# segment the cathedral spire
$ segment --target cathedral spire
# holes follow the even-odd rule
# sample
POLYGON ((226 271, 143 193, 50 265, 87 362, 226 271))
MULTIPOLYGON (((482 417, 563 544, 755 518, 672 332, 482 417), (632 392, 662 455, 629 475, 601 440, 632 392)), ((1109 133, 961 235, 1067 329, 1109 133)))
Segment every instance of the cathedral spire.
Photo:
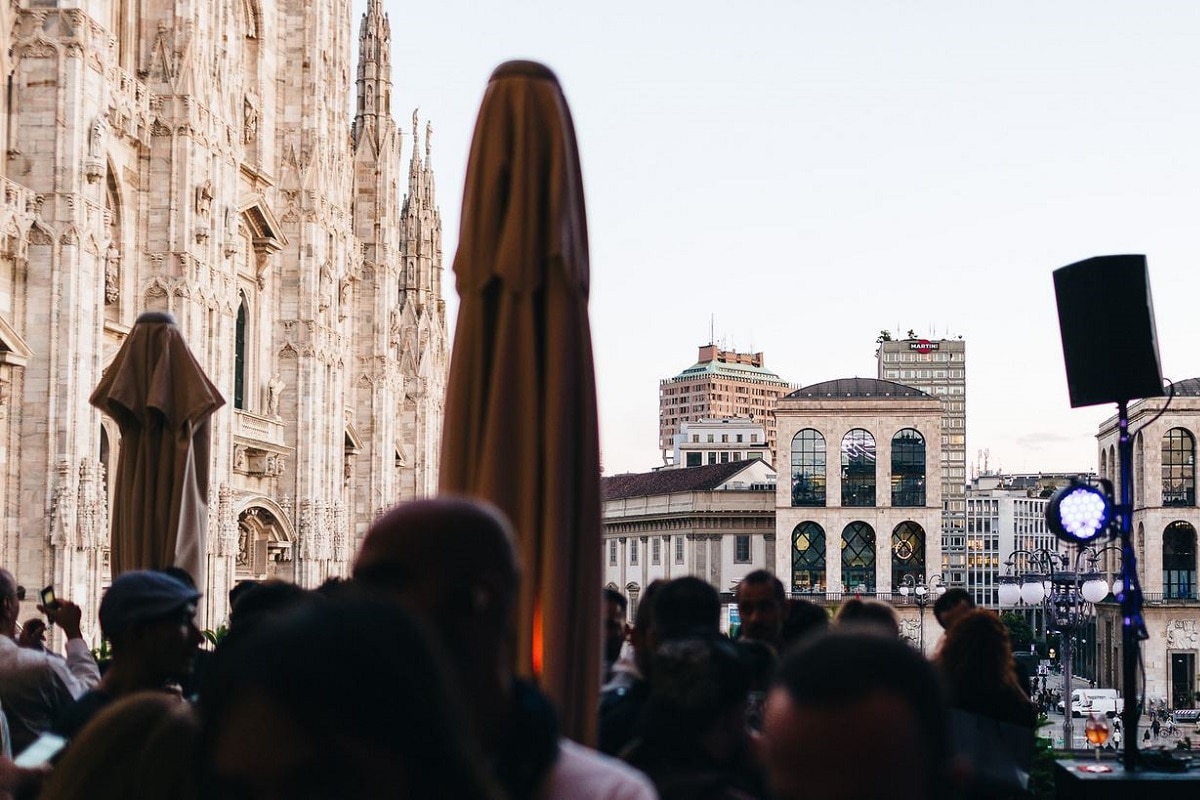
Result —
POLYGON ((413 147, 408 176, 408 189, 401 212, 403 229, 408 243, 407 262, 416 268, 406 272, 403 287, 416 301, 418 309, 436 309, 439 314, 442 307, 441 283, 442 279, 441 222, 434 189, 434 177, 431 162, 432 123, 426 122, 423 160, 421 152, 419 109, 414 109, 412 119, 413 147))
POLYGON ((359 59, 357 77, 357 102, 353 128, 353 143, 357 147, 365 129, 370 129, 378 133, 391 122, 390 111, 391 78, 390 57, 390 24, 387 16, 382 10, 382 0, 368 0, 367 10, 362 19, 359 36, 359 59))

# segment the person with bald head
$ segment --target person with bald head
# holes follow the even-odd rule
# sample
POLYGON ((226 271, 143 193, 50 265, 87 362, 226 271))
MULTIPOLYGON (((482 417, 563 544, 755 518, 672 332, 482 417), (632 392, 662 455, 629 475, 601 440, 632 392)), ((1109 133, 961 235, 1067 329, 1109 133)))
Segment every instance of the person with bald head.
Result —
POLYGON ((426 622, 451 660, 457 685, 470 712, 474 736, 494 767, 495 778, 510 797, 633 800, 657 797, 651 783, 640 772, 558 736, 556 715, 548 699, 514 674, 512 646, 520 571, 510 524, 501 511, 482 501, 456 496, 400 504, 383 515, 370 527, 352 570, 355 583, 393 600, 426 622))
POLYGON ((81 611, 78 605, 61 599, 56 608, 42 608, 52 623, 59 624, 66 636, 66 661, 49 652, 20 647, 15 640, 17 621, 20 611, 20 594, 15 578, 8 570, 0 569, 0 704, 8 718, 13 753, 19 753, 42 733, 50 729, 56 716, 99 681, 99 670, 80 631, 81 611))

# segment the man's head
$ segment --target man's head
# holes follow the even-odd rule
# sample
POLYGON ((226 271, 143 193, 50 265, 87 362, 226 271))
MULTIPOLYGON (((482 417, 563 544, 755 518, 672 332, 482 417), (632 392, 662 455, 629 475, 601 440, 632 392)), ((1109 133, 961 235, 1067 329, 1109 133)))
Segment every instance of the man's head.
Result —
POLYGON ((968 612, 975 608, 975 602, 971 594, 961 587, 957 587, 949 589, 936 599, 933 607, 934 615, 940 625, 947 630, 960 618, 968 612))
POLYGON ((736 596, 741 624, 741 634, 743 638, 760 640, 779 647, 787 599, 783 583, 767 570, 755 570, 746 575, 737 586, 736 596))
POLYGON ((895 795, 895 776, 903 774, 908 797, 918 800, 941 798, 945 785, 948 757, 945 705, 936 671, 918 652, 896 638, 863 629, 819 634, 799 644, 781 663, 776 684, 768 696, 761 753, 777 800, 871 800, 895 795))
POLYGON ((13 574, 5 569, 0 569, 0 634, 11 636, 15 634, 15 626, 20 611, 21 593, 13 574))
POLYGON ((200 593, 167 574, 154 571, 129 571, 117 577, 102 598, 99 611, 102 633, 112 644, 114 666, 135 670, 151 682, 180 681, 189 674, 196 650, 203 638, 195 624, 194 617, 200 593))
POLYGON ((721 607, 719 594, 716 589, 706 582, 696 577, 687 576, 667 581, 656 593, 653 608, 653 627, 656 647, 670 640, 686 637, 715 635, 719 632, 721 607))
POLYGON ((489 652, 497 665, 508 662, 509 640, 518 588, 518 569, 511 527, 500 510, 484 502, 465 498, 438 498, 402 504, 385 513, 369 529, 352 571, 357 584, 389 596, 425 620, 442 640, 443 645, 460 669, 478 670, 480 665, 472 661, 489 652))
POLYGON ((785 617, 781 635, 785 646, 808 636, 828 629, 830 624, 830 615, 824 607, 808 600, 797 598, 790 598, 787 603, 785 617))
POLYGON ((37 650, 45 650, 47 627, 45 621, 37 617, 25 621, 17 641, 19 646, 37 650))
POLYGON ((626 621, 627 599, 618 591, 607 586, 603 592, 603 607, 604 660, 610 663, 616 661, 626 637, 627 629, 626 621))

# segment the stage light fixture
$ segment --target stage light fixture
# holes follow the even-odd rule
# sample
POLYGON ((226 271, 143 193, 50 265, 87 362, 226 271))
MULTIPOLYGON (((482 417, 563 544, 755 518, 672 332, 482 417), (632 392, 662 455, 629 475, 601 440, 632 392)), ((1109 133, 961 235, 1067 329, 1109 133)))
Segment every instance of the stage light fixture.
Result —
POLYGON ((1079 482, 1074 482, 1054 493, 1046 507, 1047 525, 1058 538, 1074 543, 1085 544, 1104 536, 1108 531, 1113 515, 1112 503, 1107 495, 1097 487, 1079 482))

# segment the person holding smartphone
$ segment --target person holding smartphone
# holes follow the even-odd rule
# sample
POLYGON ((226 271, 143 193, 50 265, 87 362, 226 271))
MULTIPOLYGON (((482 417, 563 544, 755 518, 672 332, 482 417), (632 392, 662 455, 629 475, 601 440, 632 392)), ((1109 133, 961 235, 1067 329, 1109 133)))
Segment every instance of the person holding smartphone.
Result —
POLYGON ((50 607, 38 606, 52 624, 58 624, 66 636, 66 659, 57 658, 49 652, 20 647, 15 640, 20 604, 15 577, 8 570, 0 569, 0 704, 8 718, 13 753, 19 754, 51 726, 58 714, 98 683, 100 677, 97 665, 82 637, 80 626, 82 613, 79 605, 60 599, 50 607))

